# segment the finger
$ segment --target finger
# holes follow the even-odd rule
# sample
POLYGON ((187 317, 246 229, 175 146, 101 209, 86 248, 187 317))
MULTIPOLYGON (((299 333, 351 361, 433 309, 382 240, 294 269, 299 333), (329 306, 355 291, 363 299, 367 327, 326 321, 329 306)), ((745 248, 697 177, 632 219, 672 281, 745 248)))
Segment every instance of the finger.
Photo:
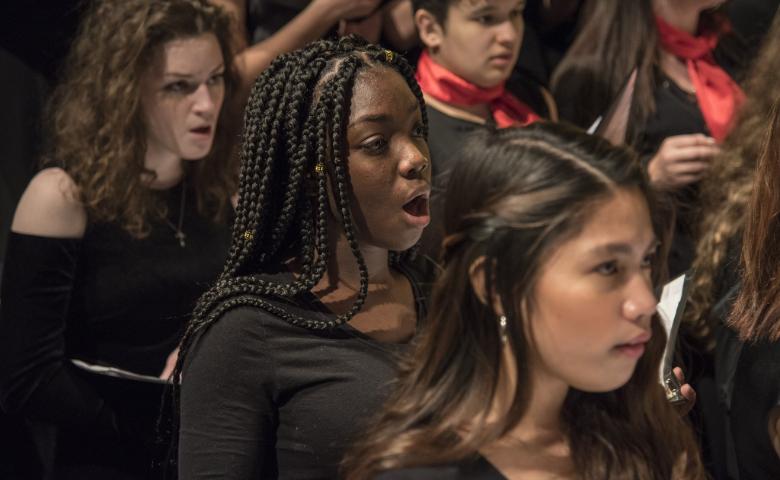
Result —
POLYGON ((720 148, 716 146, 686 146, 684 147, 676 147, 664 152, 664 161, 669 162, 674 162, 695 160, 710 159, 721 152, 720 148))
POLYGON ((684 384, 685 382, 684 372, 683 372, 682 368, 678 367, 673 367, 673 372, 676 378, 680 384, 684 384))
POLYGON ((677 188, 681 187, 701 181, 706 175, 706 173, 693 175, 688 174, 677 176, 671 176, 669 182, 670 186, 677 188))
POLYGON ((686 399, 691 406, 696 402, 697 396, 696 392, 690 385, 686 383, 681 386, 680 392, 686 399))
POLYGON ((700 175, 706 173, 711 168, 711 164, 707 162, 697 161, 691 161, 687 162, 680 162, 671 164, 667 167, 667 171, 671 174, 676 176, 683 175, 700 175))
POLYGON ((667 137, 664 142, 670 144, 668 145, 678 147, 695 146, 713 146, 717 144, 714 138, 701 134, 687 134, 683 135, 678 135, 667 137))

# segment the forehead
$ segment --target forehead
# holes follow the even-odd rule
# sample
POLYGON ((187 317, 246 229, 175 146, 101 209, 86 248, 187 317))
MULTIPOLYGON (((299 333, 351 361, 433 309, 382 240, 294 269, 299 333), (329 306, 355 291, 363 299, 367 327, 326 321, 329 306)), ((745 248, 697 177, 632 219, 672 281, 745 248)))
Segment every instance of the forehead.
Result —
POLYGON ((222 53, 216 36, 211 33, 206 33, 196 36, 173 39, 164 43, 157 49, 151 70, 163 73, 173 72, 178 73, 195 74, 210 71, 222 63, 222 53))
POLYGON ((414 106, 418 106, 418 102, 405 80, 400 74, 391 68, 385 67, 378 67, 361 71, 356 78, 351 101, 350 116, 353 119, 359 116, 370 112, 385 113, 391 113, 397 109, 405 111, 414 106))
POLYGON ((524 6, 526 2, 523 0, 456 0, 450 3, 449 8, 456 8, 462 11, 468 12, 485 8, 497 8, 499 9, 504 8, 509 9, 518 6, 524 6))
POLYGON ((653 243, 655 236, 646 199, 637 189, 620 189, 605 199, 598 201, 588 209, 589 212, 579 233, 563 243, 558 250, 561 254, 577 257, 609 245, 622 245, 630 247, 633 252, 641 253, 653 243))

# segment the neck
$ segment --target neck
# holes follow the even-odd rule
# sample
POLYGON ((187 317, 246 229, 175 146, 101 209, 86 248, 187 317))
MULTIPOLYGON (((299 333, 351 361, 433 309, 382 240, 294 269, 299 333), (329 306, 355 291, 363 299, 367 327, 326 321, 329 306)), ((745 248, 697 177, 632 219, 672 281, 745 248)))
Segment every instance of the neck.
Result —
POLYGON ((668 23, 678 29, 694 35, 698 32, 699 20, 702 10, 698 7, 687 2, 681 2, 677 0, 653 0, 654 12, 668 23))
MULTIPOLYGON (((560 440, 561 436, 561 425, 560 420, 561 412, 569 387, 561 380, 553 377, 537 366, 535 361, 531 361, 530 370, 530 389, 531 393, 527 407, 520 422, 498 442, 520 442, 531 445, 560 440)), ((502 362, 503 366, 499 382, 498 394, 494 407, 494 411, 509 411, 518 379, 514 354, 509 347, 505 345, 502 362)))
MULTIPOLYGON (((339 232, 330 242, 329 246, 330 256, 327 271, 320 283, 322 285, 338 289, 344 287, 355 291, 359 291, 360 281, 360 272, 354 255, 341 226, 332 217, 329 221, 329 230, 339 232)), ((361 244, 359 247, 365 262, 369 277, 369 284, 385 284, 390 282, 392 278, 388 262, 389 251, 375 246, 361 244)))
POLYGON ((152 171, 156 174, 155 178, 148 178, 148 186, 153 189, 158 189, 162 190, 170 188, 179 183, 183 176, 182 159, 173 153, 159 149, 152 145, 148 145, 144 161, 145 168, 152 171))

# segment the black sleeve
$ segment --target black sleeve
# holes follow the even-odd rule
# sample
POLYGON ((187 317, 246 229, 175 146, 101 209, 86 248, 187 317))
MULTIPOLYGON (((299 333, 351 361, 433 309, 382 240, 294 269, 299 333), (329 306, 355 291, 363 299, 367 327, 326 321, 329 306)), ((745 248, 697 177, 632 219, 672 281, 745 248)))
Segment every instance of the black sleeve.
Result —
POLYGON ((276 368, 266 339, 269 333, 263 320, 268 318, 267 314, 253 308, 239 308, 224 315, 199 338, 186 357, 182 376, 179 445, 179 478, 194 479, 211 478, 234 479, 276 478, 275 435, 277 425, 276 392, 276 368))
POLYGON ((66 319, 76 270, 81 241, 77 239, 61 239, 24 235, 12 232, 7 246, 0 297, 0 404, 8 413, 19 413, 32 418, 106 437, 116 438, 119 434, 114 413, 84 379, 74 372, 74 367, 67 362, 65 350, 66 319))

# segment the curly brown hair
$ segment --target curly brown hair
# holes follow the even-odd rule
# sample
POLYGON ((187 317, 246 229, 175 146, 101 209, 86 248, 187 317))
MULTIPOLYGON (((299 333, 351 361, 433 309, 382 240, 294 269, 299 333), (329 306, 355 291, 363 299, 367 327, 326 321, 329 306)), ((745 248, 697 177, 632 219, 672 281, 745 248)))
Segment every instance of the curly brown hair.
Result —
POLYGON ((775 20, 754 63, 745 86, 747 100, 740 113, 736 126, 725 142, 723 152, 714 159, 711 174, 701 183, 701 221, 698 228, 697 256, 693 264, 693 278, 691 292, 683 323, 692 340, 705 350, 711 351, 714 347, 714 329, 716 320, 711 316, 717 280, 726 262, 730 243, 738 239, 745 226, 747 206, 751 196, 753 179, 757 161, 762 152, 767 124, 770 118, 774 101, 780 97, 780 15, 775 20))
POLYGON ((236 192, 238 171, 236 156, 231 154, 232 138, 230 100, 237 84, 237 76, 231 67, 230 18, 219 8, 203 0, 96 0, 87 11, 66 59, 61 81, 53 93, 47 109, 49 145, 44 160, 45 165, 62 167, 76 183, 78 197, 92 222, 118 222, 135 237, 147 235, 150 217, 163 216, 168 212, 159 197, 142 182, 142 174, 155 176, 144 164, 146 137, 141 108, 141 78, 165 42, 211 33, 217 38, 226 67, 224 76, 226 96, 219 118, 214 145, 209 155, 197 162, 185 162, 185 177, 196 193, 198 211, 221 221, 229 207, 230 196, 236 192))

